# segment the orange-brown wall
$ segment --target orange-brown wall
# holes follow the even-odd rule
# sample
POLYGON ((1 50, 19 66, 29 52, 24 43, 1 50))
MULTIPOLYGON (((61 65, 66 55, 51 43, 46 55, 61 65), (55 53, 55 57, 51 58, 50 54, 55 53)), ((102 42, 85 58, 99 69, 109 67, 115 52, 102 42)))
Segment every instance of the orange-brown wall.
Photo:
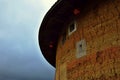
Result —
MULTIPOLYGON (((81 13, 79 17, 77 15, 76 21, 75 19, 76 23, 77 30, 73 33, 70 35, 67 34, 65 43, 63 45, 62 42, 62 38, 63 36, 60 37, 57 49, 56 64, 56 80, 120 80, 120 0, 107 0, 103 2, 102 2, 98 5, 91 8, 90 9, 89 11, 84 11, 87 13, 81 13), (80 41, 85 39, 86 43, 86 55, 79 58, 76 57, 76 43, 80 41)), ((64 29, 63 31, 68 31, 64 29)))

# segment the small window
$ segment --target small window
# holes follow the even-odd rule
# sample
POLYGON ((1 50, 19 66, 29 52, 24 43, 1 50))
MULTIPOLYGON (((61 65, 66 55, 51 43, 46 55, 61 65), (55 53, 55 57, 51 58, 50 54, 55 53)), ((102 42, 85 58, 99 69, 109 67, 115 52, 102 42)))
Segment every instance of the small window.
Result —
POLYGON ((68 30, 69 35, 70 35, 74 32, 76 31, 76 26, 75 22, 73 22, 69 25, 68 30))
POLYGON ((75 27, 74 24, 71 24, 70 27, 70 32, 74 31, 75 27))
POLYGON ((86 44, 85 40, 82 40, 76 44, 76 49, 77 47, 76 51, 77 49, 76 57, 79 58, 85 55, 86 55, 86 44))

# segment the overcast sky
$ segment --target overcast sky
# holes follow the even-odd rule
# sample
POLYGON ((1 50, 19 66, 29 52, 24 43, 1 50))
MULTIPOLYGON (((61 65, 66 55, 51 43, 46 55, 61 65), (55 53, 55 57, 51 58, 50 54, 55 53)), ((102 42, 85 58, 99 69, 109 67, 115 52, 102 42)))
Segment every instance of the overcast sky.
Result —
POLYGON ((0 0, 0 80, 54 80, 55 69, 45 60, 40 51, 38 41, 38 31, 42 20, 46 13, 53 4, 54 4, 56 0, 0 0))

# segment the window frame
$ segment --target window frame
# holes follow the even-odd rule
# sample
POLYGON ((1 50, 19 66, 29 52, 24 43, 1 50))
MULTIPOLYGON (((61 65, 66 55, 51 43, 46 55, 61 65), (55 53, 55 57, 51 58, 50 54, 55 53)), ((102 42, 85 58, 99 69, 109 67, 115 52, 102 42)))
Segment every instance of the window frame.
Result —
POLYGON ((76 21, 73 21, 69 24, 68 29, 68 34, 69 36, 77 30, 76 23, 76 21), (74 25, 74 29, 71 31, 70 29, 71 25, 74 25))
POLYGON ((79 58, 86 55, 86 49, 87 51, 86 47, 87 48, 85 39, 82 39, 82 40, 76 43, 76 57, 79 58))

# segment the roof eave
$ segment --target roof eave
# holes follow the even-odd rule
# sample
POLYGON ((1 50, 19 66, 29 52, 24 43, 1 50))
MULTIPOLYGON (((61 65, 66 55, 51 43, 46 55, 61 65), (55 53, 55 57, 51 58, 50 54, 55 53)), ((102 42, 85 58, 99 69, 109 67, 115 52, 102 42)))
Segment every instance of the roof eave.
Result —
MULTIPOLYGON (((73 16, 73 11, 77 6, 78 8, 78 5, 76 4, 80 3, 84 3, 82 2, 87 0, 68 0, 70 1, 66 0, 58 0, 51 8, 47 13, 44 18, 40 27, 39 34, 39 42, 40 48, 43 54, 47 61, 55 67, 56 55, 56 51, 58 39, 64 24, 69 18, 72 14, 73 16)), ((79 7, 82 5, 82 4, 81 5, 79 7)))

